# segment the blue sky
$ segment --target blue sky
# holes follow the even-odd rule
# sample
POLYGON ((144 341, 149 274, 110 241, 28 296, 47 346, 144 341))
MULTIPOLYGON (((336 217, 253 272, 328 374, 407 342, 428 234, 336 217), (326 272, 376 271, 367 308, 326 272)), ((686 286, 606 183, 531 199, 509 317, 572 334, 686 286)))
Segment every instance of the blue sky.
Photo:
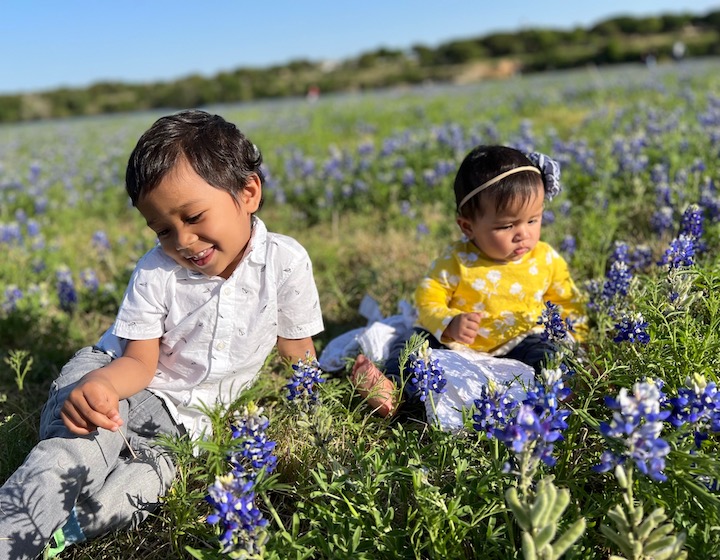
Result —
POLYGON ((207 76, 241 67, 263 67, 296 59, 319 60, 348 58, 383 46, 403 49, 418 44, 434 47, 447 40, 485 35, 490 32, 534 27, 569 28, 589 25, 615 15, 640 16, 688 12, 697 15, 720 9, 720 1, 642 0, 604 0, 600 2, 550 0, 542 2, 527 0, 265 0, 136 0, 114 1, 90 0, 4 0, 0 5, 0 94, 40 91, 61 86, 83 87, 99 81, 115 80, 130 83, 171 80, 193 74, 207 76))

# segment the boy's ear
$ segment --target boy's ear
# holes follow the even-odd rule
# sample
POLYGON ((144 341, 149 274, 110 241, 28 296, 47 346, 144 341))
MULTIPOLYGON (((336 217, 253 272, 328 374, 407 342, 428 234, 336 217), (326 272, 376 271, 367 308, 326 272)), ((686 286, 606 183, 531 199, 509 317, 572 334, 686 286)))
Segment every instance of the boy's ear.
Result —
POLYGON ((471 238, 473 235, 471 224, 471 220, 461 216, 456 217, 456 221, 462 232, 466 237, 471 238))
POLYGON ((258 210, 262 199, 262 186, 260 178, 257 174, 252 174, 246 182, 241 192, 240 196, 244 209, 252 214, 258 210))

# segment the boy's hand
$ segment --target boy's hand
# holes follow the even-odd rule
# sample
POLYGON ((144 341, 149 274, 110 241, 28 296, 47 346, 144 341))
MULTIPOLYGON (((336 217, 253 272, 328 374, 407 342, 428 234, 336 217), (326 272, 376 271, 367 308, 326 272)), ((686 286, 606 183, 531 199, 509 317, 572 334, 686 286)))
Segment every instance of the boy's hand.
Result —
POLYGON ((477 335, 481 317, 480 313, 465 313, 454 317, 443 333, 443 338, 449 338, 461 343, 469 345, 473 343, 477 335))
POLYGON ((119 396, 113 385, 98 371, 90 373, 73 389, 62 407, 61 416, 67 428, 72 432, 79 435, 87 435, 99 428, 104 428, 115 432, 123 422, 119 414, 119 396))

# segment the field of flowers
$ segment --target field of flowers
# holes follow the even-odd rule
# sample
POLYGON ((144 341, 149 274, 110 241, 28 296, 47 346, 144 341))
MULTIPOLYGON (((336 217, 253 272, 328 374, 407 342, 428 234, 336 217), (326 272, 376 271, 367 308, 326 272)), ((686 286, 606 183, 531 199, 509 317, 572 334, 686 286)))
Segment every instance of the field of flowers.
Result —
MULTIPOLYGON (((68 549, 60 558, 460 558, 645 558, 720 558, 720 462, 717 457, 720 427, 720 191, 720 76, 717 59, 648 68, 641 66, 538 75, 463 87, 438 87, 303 100, 208 108, 236 123, 263 151, 268 178, 261 216, 270 229, 294 236, 310 251, 327 329, 316 341, 319 352, 333 337, 365 323, 357 308, 368 293, 388 316, 407 298, 438 251, 460 234, 454 220, 452 183, 459 161, 477 143, 500 143, 547 153, 561 162, 564 192, 545 207, 543 237, 564 255, 587 296, 593 330, 584 348, 567 347, 564 357, 530 387, 526 401, 517 402, 495 386, 478 395, 461 432, 447 433, 427 423, 423 409, 407 409, 392 420, 373 415, 343 375, 323 374, 313 363, 285 364, 271 356, 260 380, 228 415, 211 410, 216 434, 197 457, 186 440, 165 442, 178 456, 179 478, 158 514, 136 531, 121 532, 68 549)), ((123 186, 125 162, 138 137, 161 113, 142 114, 0 126, 0 382, 0 482, 10 475, 36 440, 38 418, 50 381, 78 347, 93 343, 109 325, 136 259, 156 242, 126 198, 123 186)), ((406 352, 407 374, 441 376, 415 339, 406 352)), ((564 332, 549 307, 545 321, 549 337, 564 332)))

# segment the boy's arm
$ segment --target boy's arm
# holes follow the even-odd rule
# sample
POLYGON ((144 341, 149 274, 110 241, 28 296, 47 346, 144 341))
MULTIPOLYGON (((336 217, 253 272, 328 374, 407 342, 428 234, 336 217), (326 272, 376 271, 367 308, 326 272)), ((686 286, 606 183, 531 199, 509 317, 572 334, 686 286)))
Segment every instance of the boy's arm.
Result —
POLYGON ((311 357, 315 357, 316 353, 312 338, 308 337, 300 339, 289 339, 281 337, 277 337, 277 346, 279 354, 283 358, 290 359, 293 363, 305 358, 307 353, 309 353, 311 357))
POLYGON ((129 340, 122 357, 117 358, 104 367, 87 373, 69 395, 62 408, 61 416, 69 431, 79 435, 86 435, 100 428, 116 431, 123 422, 119 414, 119 400, 129 397, 146 388, 155 375, 159 356, 159 338, 146 340, 129 340))

